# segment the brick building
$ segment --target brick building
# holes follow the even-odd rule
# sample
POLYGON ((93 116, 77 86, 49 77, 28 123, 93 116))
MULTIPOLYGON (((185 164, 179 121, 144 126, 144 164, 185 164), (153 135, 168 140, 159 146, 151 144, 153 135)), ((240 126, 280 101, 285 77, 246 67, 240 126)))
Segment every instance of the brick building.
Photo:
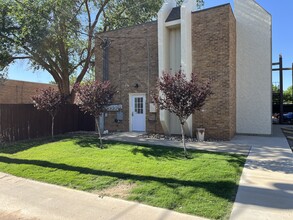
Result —
POLYGON ((230 4, 193 12, 193 1, 189 0, 184 2, 180 7, 176 6, 175 1, 171 0, 165 2, 158 14, 158 21, 148 23, 99 34, 97 38, 96 62, 96 77, 102 80, 110 80, 117 88, 119 92, 115 97, 114 102, 117 109, 106 114, 104 125, 105 129, 116 131, 137 131, 155 133, 180 134, 180 126, 175 116, 166 111, 155 110, 152 103, 151 94, 158 79, 164 71, 178 71, 181 67, 188 77, 192 72, 197 72, 202 79, 211 78, 213 95, 209 98, 202 112, 197 112, 189 118, 185 126, 186 135, 194 136, 196 127, 206 127, 206 137, 217 139, 231 139, 235 133, 256 134, 270 134, 271 130, 271 54, 271 16, 253 0, 244 1, 235 0, 235 8, 233 13, 230 4), (253 81, 251 77, 262 78, 261 82, 253 81), (261 106, 262 111, 258 111, 255 103, 261 106), (244 121, 242 115, 250 115, 244 121), (253 44, 256 48, 250 49, 253 44), (261 97, 254 95, 259 93, 261 97))
POLYGON ((38 89, 42 89, 50 87, 56 88, 57 90, 57 86, 55 85, 40 83, 29 82, 14 80, 5 80, 3 84, 0 84, 0 104, 27 104, 32 103, 32 99, 31 98, 32 96, 37 94, 36 90, 38 89))

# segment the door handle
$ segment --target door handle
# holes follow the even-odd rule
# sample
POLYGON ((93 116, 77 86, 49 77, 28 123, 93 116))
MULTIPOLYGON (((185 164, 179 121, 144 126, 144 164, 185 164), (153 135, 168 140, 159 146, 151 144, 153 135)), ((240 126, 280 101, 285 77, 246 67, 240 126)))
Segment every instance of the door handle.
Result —
POLYGON ((132 111, 132 116, 133 118, 134 114, 132 111))

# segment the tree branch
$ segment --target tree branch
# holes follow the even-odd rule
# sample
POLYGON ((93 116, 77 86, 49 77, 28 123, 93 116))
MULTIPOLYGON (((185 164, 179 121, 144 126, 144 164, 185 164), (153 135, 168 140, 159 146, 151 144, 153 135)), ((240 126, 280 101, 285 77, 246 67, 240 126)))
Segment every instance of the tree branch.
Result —
MULTIPOLYGON (((60 53, 60 57, 63 59, 60 59, 60 64, 63 70, 61 74, 67 74, 68 76, 69 72, 68 73, 69 62, 68 55, 65 43, 64 42, 63 37, 61 37, 59 38, 58 39, 58 48, 60 53)), ((64 36, 64 32, 66 28, 66 25, 62 22, 60 22, 59 26, 61 34, 61 36, 64 36)))
POLYGON ((32 56, 21 56, 19 57, 12 57, 13 60, 19 60, 28 59, 32 59, 32 56))
POLYGON ((85 2, 83 1, 80 5, 76 11, 75 15, 70 19, 69 23, 71 23, 72 22, 74 18, 76 18, 78 14, 81 10, 83 5, 85 2))
POLYGON ((91 17, 89 8, 88 3, 88 1, 86 0, 85 3, 87 13, 88 19, 88 27, 90 30, 91 24, 91 17))
MULTIPOLYGON (((90 61, 92 54, 92 40, 94 36, 93 37, 94 30, 98 22, 100 16, 103 11, 104 7, 108 4, 109 0, 105 0, 102 4, 97 14, 96 15, 94 22, 89 26, 88 35, 88 40, 87 55, 85 59, 85 63, 83 68, 77 78, 75 83, 80 83, 86 73, 88 69, 89 63, 90 65, 90 61)), ((88 11, 89 15, 90 17, 90 13, 88 11)), ((88 7, 87 10, 89 9, 88 7)))
MULTIPOLYGON (((48 60, 49 64, 44 61, 39 55, 38 53, 32 51, 31 49, 24 45, 19 45, 16 41, 11 38, 4 35, 0 32, 0 36, 1 36, 12 43, 20 47, 21 47, 30 54, 32 55, 32 57, 31 59, 36 61, 38 63, 45 69, 50 73, 51 73, 56 82, 60 82, 61 80, 61 78, 59 74, 58 73, 59 68, 55 63, 47 54, 43 54, 46 58, 48 60), (57 68, 56 70, 54 69, 53 68, 53 67, 57 68)), ((13 35, 16 39, 18 37, 13 34, 13 35)))
POLYGON ((95 28, 100 16, 100 15, 103 11, 105 6, 108 4, 109 0, 105 0, 103 4, 102 3, 100 10, 99 8, 99 12, 98 12, 92 25, 91 31, 93 32, 94 28, 95 28))
POLYGON ((74 71, 80 66, 84 63, 85 63, 86 59, 82 59, 84 60, 80 60, 80 62, 75 65, 72 69, 72 73, 74 71))

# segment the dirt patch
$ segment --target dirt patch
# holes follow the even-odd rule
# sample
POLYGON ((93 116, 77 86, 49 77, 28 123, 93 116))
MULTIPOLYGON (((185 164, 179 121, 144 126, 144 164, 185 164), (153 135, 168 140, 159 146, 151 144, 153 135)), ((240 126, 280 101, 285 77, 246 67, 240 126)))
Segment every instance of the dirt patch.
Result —
POLYGON ((123 199, 128 197, 130 193, 130 192, 134 187, 135 189, 136 184, 134 183, 124 182, 120 182, 116 185, 99 191, 94 192, 97 194, 102 197, 105 196, 113 197, 117 198, 121 198, 123 199))

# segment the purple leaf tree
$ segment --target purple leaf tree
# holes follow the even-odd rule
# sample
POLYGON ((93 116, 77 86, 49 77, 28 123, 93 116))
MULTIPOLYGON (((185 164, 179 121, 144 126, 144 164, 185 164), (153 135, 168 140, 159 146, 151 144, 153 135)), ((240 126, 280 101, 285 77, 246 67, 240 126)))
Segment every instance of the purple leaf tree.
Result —
POLYGON ((75 89, 77 93, 77 98, 76 103, 83 112, 91 114, 95 119, 95 123, 98 130, 100 142, 100 148, 103 148, 103 146, 101 134, 99 124, 99 117, 103 114, 101 113, 107 112, 107 107, 110 103, 111 105, 112 99, 113 97, 116 92, 116 89, 111 85, 109 81, 102 82, 98 81, 93 81, 95 82, 91 82, 81 85, 79 84, 75 86, 75 89))
POLYGON ((167 110, 177 116, 180 122, 181 126, 182 139, 184 150, 184 154, 187 155, 186 145, 185 141, 184 130, 184 124, 190 115, 194 113, 196 110, 200 110, 204 105, 206 100, 212 93, 211 91, 210 80, 205 81, 199 80, 196 74, 192 73, 190 81, 187 79, 185 74, 181 70, 173 75, 170 73, 164 73, 160 80, 157 84, 156 91, 153 96, 154 101, 158 106, 162 110, 167 110))
POLYGON ((32 97, 33 102, 34 106, 35 107, 39 110, 44 110, 48 112, 50 114, 51 118, 51 132, 52 140, 54 137, 54 123, 55 117, 63 102, 63 100, 62 96, 59 91, 54 90, 54 89, 50 87, 46 89, 37 90, 37 91, 39 94, 32 97))

